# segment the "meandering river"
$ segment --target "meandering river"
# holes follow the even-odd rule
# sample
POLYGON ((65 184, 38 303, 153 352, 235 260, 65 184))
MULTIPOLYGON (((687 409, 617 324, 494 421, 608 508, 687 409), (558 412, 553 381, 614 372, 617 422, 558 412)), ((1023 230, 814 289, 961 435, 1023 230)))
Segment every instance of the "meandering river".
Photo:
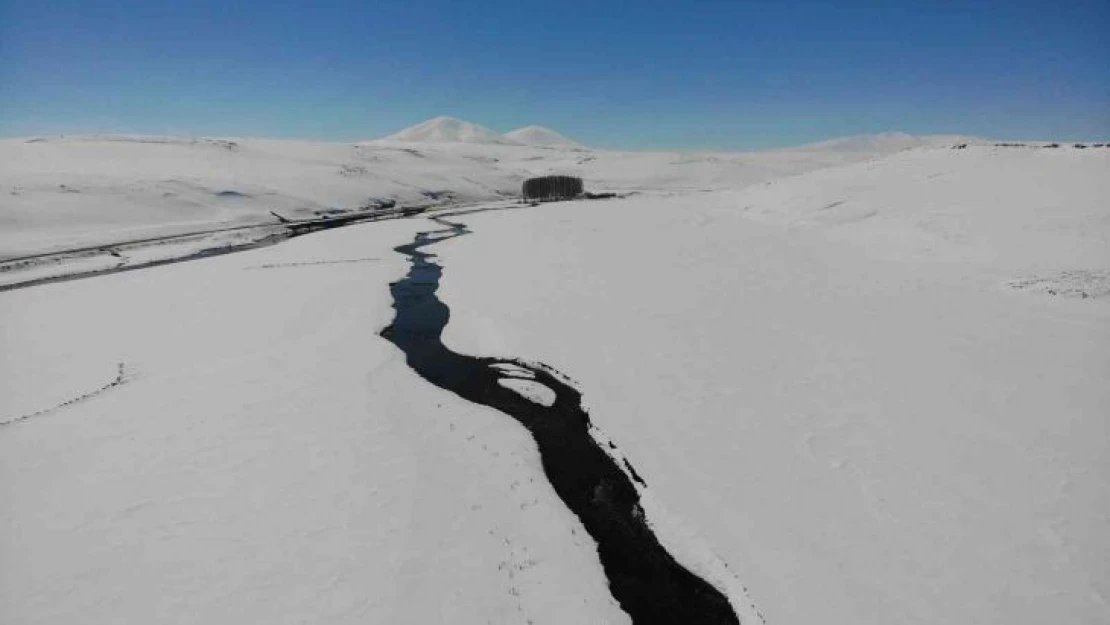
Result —
POLYGON ((394 322, 380 333, 405 353, 409 366, 427 381, 464 399, 496 409, 528 428, 537 444, 545 473, 559 497, 578 518, 596 543, 612 595, 637 625, 740 623, 723 593, 682 566, 664 549, 646 521, 634 480, 640 481, 630 465, 627 474, 590 434, 590 419, 581 402, 581 394, 563 376, 549 367, 512 358, 479 357, 455 353, 440 340, 451 310, 436 295, 443 269, 425 249, 446 240, 471 233, 465 225, 436 219, 445 229, 419 233, 413 242, 394 249, 408 257, 412 265, 406 277, 390 286, 396 312, 394 322), (520 393, 509 386, 530 388, 532 393, 520 393))

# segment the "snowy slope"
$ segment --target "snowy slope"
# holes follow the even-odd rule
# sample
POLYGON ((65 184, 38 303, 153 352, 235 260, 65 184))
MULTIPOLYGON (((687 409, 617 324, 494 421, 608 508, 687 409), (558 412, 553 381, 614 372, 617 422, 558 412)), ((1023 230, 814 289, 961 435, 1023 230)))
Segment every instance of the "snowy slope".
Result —
POLYGON ((436 250, 447 269, 439 294, 452 308, 446 339, 456 351, 529 355, 581 379, 594 421, 613 437, 675 518, 727 563, 771 623, 1044 623, 1066 614, 1069 622, 1098 624, 1110 618, 1104 598, 1110 589, 1110 464, 1104 417, 1110 402, 1110 304, 1105 281, 1110 274, 1107 156, 1090 150, 1029 152, 986 149, 922 153, 802 175, 741 191, 547 206, 528 211, 460 216, 476 232, 436 250), (1012 279, 1062 270, 1093 277, 1088 298, 1057 289, 1015 290, 1012 279), (883 212, 864 220, 797 221, 836 201, 881 204, 883 212), (768 220, 778 209, 792 218, 768 220))
POLYGON ((446 116, 439 116, 400 131, 383 139, 385 141, 429 143, 453 143, 457 142, 470 143, 513 144, 512 140, 488 128, 452 117, 446 116))
POLYGON ((1110 255, 1107 206, 1110 184, 1110 149, 1034 149, 973 146, 963 150, 922 149, 899 153, 881 160, 825 169, 778 180, 732 194, 729 199, 749 218, 852 242, 870 254, 886 258, 971 263, 981 266, 1024 266, 1037 271, 1076 269, 1105 266, 1110 255))
POLYGON ((737 154, 698 154, 621 152, 484 143, 377 141, 353 144, 255 139, 198 139, 167 137, 95 136, 0 139, 0 258, 220 227, 276 223, 271 210, 290 218, 309 218, 329 210, 357 210, 381 200, 395 200, 403 204, 489 200, 519 195, 521 181, 530 176, 559 173, 583 176, 590 190, 623 190, 735 188, 781 175, 872 157, 867 153, 777 152, 737 154))
POLYGON ((537 125, 530 125, 505 133, 503 136, 515 142, 527 145, 540 146, 583 147, 579 143, 549 128, 537 125))
POLYGON ((0 563, 0 613, 5 623, 487 623, 627 623, 609 595, 594 547, 545 481, 530 437, 501 416, 429 387, 407 369, 402 355, 376 334, 392 317, 387 283, 403 275, 407 263, 390 248, 411 238, 422 222, 398 221, 323 233, 262 250, 124 274, 0 293, 0 452, 0 563))
POLYGON ((433 202, 432 196, 449 189, 455 199, 489 199, 518 192, 520 176, 460 156, 392 147, 250 139, 215 140, 161 139, 142 137, 54 137, 29 140, 0 140, 0 152, 5 164, 0 171, 0 255, 13 255, 82 244, 91 244, 213 227, 277 222, 270 210, 291 218, 306 218, 331 209, 354 210, 383 198, 412 204, 433 202))

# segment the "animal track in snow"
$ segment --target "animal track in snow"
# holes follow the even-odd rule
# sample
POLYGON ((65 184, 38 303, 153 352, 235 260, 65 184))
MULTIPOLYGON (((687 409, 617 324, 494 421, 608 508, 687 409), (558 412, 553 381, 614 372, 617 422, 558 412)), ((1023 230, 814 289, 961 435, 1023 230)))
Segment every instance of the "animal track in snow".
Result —
POLYGON ((119 362, 117 374, 114 380, 96 389, 73 398, 55 406, 32 413, 21 415, 11 419, 0 422, 0 427, 8 426, 28 420, 32 418, 45 415, 61 409, 90 399, 124 383, 129 379, 126 372, 125 363, 119 362))

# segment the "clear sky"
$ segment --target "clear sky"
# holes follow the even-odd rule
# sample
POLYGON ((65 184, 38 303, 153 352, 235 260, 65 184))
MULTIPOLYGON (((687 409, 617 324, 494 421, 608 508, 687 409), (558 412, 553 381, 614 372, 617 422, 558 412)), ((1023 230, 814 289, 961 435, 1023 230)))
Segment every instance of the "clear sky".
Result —
POLYGON ((531 123, 545 124, 590 145, 624 148, 755 148, 798 143, 851 134, 899 130, 915 133, 966 133, 998 138, 1086 140, 1110 138, 1110 0, 927 1, 919 0, 801 2, 438 0, 0 0, 0 136, 98 132, 294 137, 347 140, 377 137, 436 115, 449 114, 503 131, 531 123))

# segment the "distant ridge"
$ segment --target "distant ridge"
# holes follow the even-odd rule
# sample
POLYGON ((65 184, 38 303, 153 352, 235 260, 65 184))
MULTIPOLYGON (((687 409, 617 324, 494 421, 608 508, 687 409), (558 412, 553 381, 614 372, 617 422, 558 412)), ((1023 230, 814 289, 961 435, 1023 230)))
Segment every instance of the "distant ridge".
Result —
POLYGON ((383 139, 385 141, 442 143, 516 144, 516 142, 488 128, 448 116, 439 116, 402 130, 383 139))
POLYGON ((581 144, 547 127, 536 125, 530 125, 505 133, 503 136, 515 142, 527 145, 559 147, 582 147, 581 144))
POLYGON ((945 147, 962 143, 984 143, 988 141, 982 138, 959 135, 913 135, 901 132, 886 132, 875 134, 868 134, 849 136, 787 148, 791 151, 831 152, 836 153, 864 153, 887 154, 919 147, 945 147))
MULTIPOLYGON (((429 143, 450 144, 454 143, 521 146, 580 148, 586 147, 548 127, 537 125, 529 125, 501 134, 489 128, 451 116, 438 116, 402 130, 378 140, 384 142, 429 143)), ((978 145, 992 143, 989 139, 963 135, 914 135, 902 132, 884 132, 873 134, 864 134, 841 137, 802 145, 773 148, 766 151, 805 152, 834 154, 883 156, 914 148, 929 147, 949 147, 960 144, 978 145)))

